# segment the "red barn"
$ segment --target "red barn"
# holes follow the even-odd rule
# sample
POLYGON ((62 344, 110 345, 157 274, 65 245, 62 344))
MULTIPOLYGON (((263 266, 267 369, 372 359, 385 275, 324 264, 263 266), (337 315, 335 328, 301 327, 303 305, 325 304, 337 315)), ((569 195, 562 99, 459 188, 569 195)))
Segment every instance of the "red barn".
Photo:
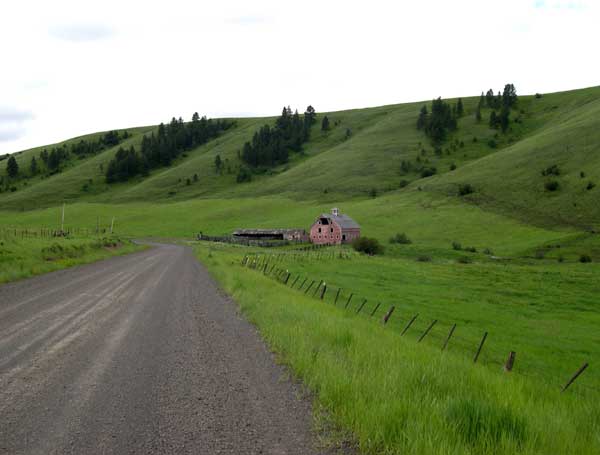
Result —
POLYGON ((356 238, 360 237, 360 226, 352 219, 346 215, 340 214, 338 208, 333 208, 330 214, 323 214, 318 217, 310 229, 310 239, 312 243, 319 244, 334 244, 349 243, 356 238))

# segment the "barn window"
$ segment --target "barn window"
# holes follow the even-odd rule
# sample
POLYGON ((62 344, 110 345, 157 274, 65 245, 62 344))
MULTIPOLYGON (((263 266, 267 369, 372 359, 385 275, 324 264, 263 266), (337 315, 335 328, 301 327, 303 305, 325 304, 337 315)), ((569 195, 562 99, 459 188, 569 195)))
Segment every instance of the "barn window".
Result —
POLYGON ((330 232, 333 233, 334 229, 332 228, 330 228, 330 232))
POLYGON ((344 240, 346 240, 346 236, 344 233, 342 236, 343 241, 344 240))
POLYGON ((321 233, 321 228, 318 228, 318 232, 321 233))
POLYGON ((320 220, 320 224, 327 225, 329 225, 329 220, 326 218, 321 218, 320 220))

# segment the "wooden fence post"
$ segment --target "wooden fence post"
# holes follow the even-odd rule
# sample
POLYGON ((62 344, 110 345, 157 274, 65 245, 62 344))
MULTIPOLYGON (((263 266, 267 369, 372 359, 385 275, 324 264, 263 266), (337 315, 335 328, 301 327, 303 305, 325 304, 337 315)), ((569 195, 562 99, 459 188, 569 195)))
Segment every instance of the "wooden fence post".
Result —
POLYGON ((448 334, 442 347, 442 351, 444 351, 446 348, 449 342, 449 341, 455 331, 456 325, 455 323, 451 328, 448 334))
POLYGON ((299 288, 297 289, 300 290, 301 290, 306 282, 307 280, 307 278, 305 278, 302 282, 299 288))
POLYGON ((288 272, 287 275, 286 279, 285 279, 284 283, 286 286, 288 282, 291 275, 292 274, 288 272))
POLYGON ((306 289, 304 293, 307 294, 308 292, 311 288, 315 282, 313 279, 310 284, 306 289))
POLYGON ((321 279, 318 285, 313 292, 312 298, 313 297, 315 297, 318 291, 324 283, 321 279))
POLYGON ((418 312, 408 323, 405 327, 401 333, 401 336, 403 336, 411 326, 417 318, 418 316, 418 312))
POLYGON ((510 351, 509 356, 504 366, 504 371, 507 372, 511 372, 513 368, 515 360, 516 354, 516 352, 512 351, 510 351))
POLYGON ((418 340, 418 342, 421 342, 426 336, 433 327, 437 322, 437 320, 433 320, 432 322, 424 332, 418 340))
POLYGON ((360 313, 360 312, 363 308, 367 301, 367 299, 363 299, 363 301, 356 312, 357 314, 360 313))
POLYGON ((323 300, 327 289, 326 283, 323 283, 322 291, 321 292, 320 296, 320 300, 323 300))
POLYGON ((335 298, 334 303, 334 305, 336 305, 341 291, 341 288, 338 288, 335 298))
POLYGON ((565 385, 562 389, 561 392, 565 392, 568 388, 585 370, 588 366, 587 362, 583 364, 571 378, 565 385))
POLYGON ((299 279, 300 277, 300 275, 298 275, 291 285, 290 287, 293 288, 299 279))
POLYGON ((487 337, 488 333, 489 332, 485 332, 481 341, 478 348, 473 361, 476 363, 480 354, 487 337))
POLYGON ((382 324, 386 325, 391 316, 395 309, 395 308, 393 305, 384 316, 382 320, 382 324))
POLYGON ((379 308, 381 304, 379 301, 371 313, 370 316, 373 317, 378 308, 379 308))
POLYGON ((344 308, 348 308, 348 307, 353 296, 353 293, 351 293, 344 308))

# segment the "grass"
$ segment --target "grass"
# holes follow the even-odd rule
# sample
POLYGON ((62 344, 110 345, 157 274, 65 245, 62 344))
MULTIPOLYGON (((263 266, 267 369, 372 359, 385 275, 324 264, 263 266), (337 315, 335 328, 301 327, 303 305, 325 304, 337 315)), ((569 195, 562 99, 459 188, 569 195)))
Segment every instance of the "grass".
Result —
POLYGON ((554 388, 524 376, 501 374, 482 365, 476 365, 458 352, 445 352, 425 343, 417 344, 410 338, 402 337, 393 329, 376 324, 352 312, 326 304, 290 289, 255 271, 240 268, 239 259, 243 249, 203 244, 195 247, 198 255, 228 293, 236 299, 246 317, 258 326, 261 334, 280 358, 315 394, 316 398, 330 413, 336 424, 351 430, 363 453, 481 454, 548 453, 596 453, 600 448, 598 434, 600 415, 592 400, 571 393, 561 394, 554 388))
POLYGON ((126 254, 140 249, 141 247, 119 237, 98 238, 91 237, 65 238, 60 237, 52 238, 22 238, 4 230, 0 230, 0 284, 78 265, 104 259, 116 255, 126 254))

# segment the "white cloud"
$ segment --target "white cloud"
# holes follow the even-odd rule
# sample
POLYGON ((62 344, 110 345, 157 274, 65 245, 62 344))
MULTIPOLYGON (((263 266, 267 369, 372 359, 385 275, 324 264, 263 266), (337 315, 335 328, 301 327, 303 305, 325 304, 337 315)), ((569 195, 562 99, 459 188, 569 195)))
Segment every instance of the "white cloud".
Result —
POLYGON ((14 141, 23 137, 26 133, 26 129, 25 124, 33 118, 32 113, 13 108, 9 106, 0 106, 0 142, 14 141))
POLYGON ((98 24, 90 23, 88 24, 65 24, 52 26, 49 30, 50 35, 56 38, 73 42, 82 42, 93 41, 107 38, 114 34, 114 30, 110 27, 103 24, 98 24))
POLYGON ((417 2, 306 0, 299 5, 273 0, 204 2, 179 0, 138 2, 115 0, 81 2, 74 0, 23 0, 4 5, 0 21, 3 69, 0 73, 0 101, 9 106, 19 106, 36 115, 25 123, 22 136, 0 143, 0 153, 11 152, 99 130, 153 124, 178 116, 188 119, 194 111, 209 115, 276 115, 284 104, 303 109, 310 103, 319 111, 361 107, 443 97, 475 95, 491 87, 498 91, 506 82, 513 82, 520 93, 557 91, 599 84, 600 63, 594 58, 596 43, 600 42, 599 5, 594 1, 514 0, 499 1, 481 0, 424 0, 417 2))

